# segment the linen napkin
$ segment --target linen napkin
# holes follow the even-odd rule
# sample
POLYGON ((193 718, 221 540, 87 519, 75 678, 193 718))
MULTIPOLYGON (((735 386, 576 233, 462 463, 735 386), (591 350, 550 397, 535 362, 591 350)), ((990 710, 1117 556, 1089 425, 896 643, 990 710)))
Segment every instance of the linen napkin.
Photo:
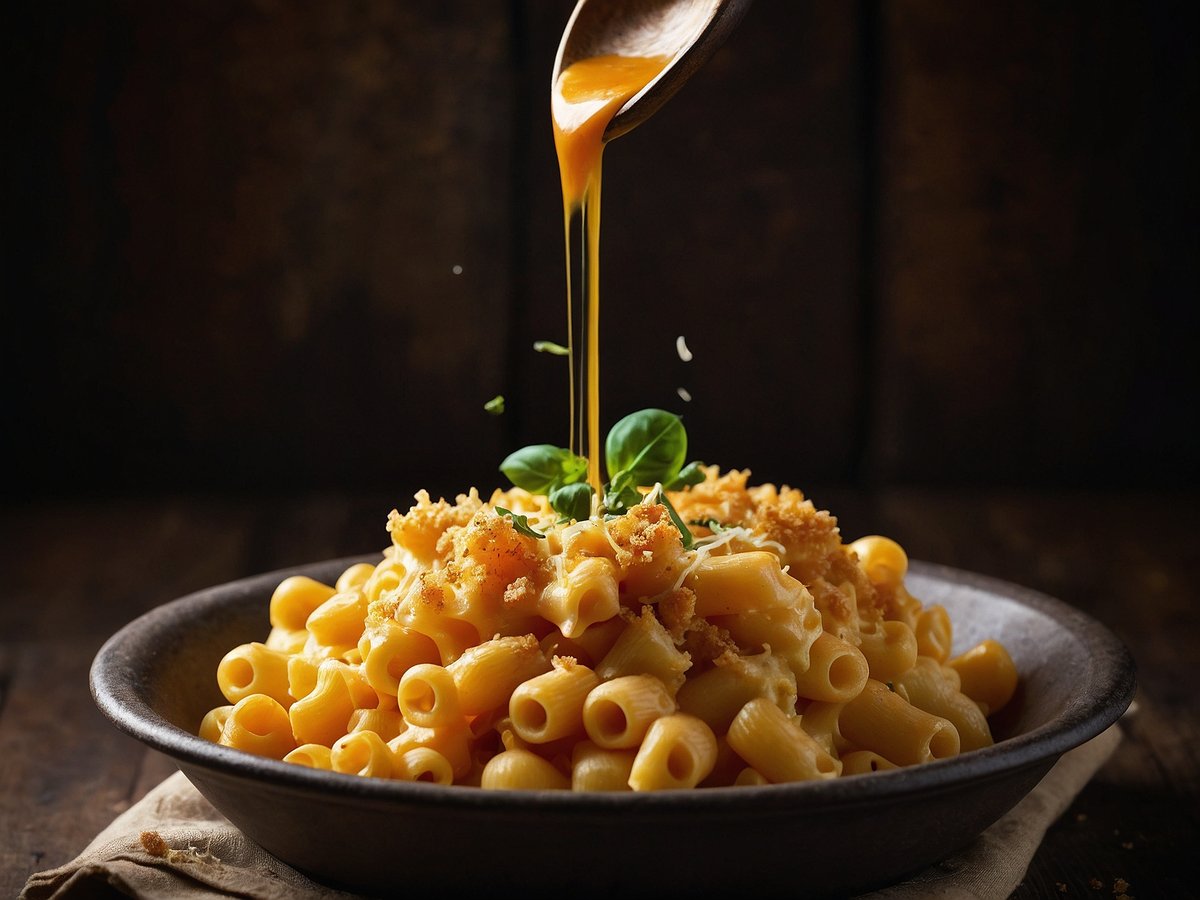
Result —
MULTIPOLYGON (((18 900, 78 900, 122 894, 146 900, 194 900, 235 897, 278 900, 360 900, 355 895, 318 884, 264 851, 244 836, 205 800, 181 772, 169 777, 111 823, 71 863, 32 875, 18 900)), ((1039 785, 968 847, 902 883, 862 895, 859 900, 1002 900, 1017 887, 1046 831, 1113 752, 1122 738, 1116 724, 1093 740, 1063 755, 1039 785)))

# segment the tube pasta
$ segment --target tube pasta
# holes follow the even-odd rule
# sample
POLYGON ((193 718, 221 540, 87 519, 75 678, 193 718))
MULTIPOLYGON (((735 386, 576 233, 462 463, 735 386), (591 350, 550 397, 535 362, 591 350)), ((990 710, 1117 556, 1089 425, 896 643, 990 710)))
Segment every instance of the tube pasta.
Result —
POLYGON ((697 786, 713 769, 717 755, 716 737, 707 725, 695 717, 680 712, 654 720, 635 756, 629 778, 629 785, 636 791, 692 788, 697 786))
POLYGON ((423 747, 437 751, 449 761, 456 780, 464 777, 472 770, 471 737, 468 725, 464 720, 449 726, 433 728, 411 725, 400 732, 398 736, 386 742, 394 755, 399 756, 414 748, 423 747))
POLYGON ((458 690, 454 677, 446 668, 433 664, 423 664, 410 668, 400 680, 397 698, 400 711, 407 723, 428 728, 447 727, 462 719, 463 714, 459 700, 458 690))
POLYGON ((652 790, 762 785, 879 772, 985 747, 994 741, 986 716, 1012 702, 1018 688, 1018 672, 1004 647, 990 639, 954 656, 952 622, 943 606, 923 604, 907 590, 908 557, 895 541, 876 535, 843 544, 834 519, 789 487, 747 486, 748 473, 707 468, 700 483, 668 495, 680 521, 694 523, 695 544, 685 548, 677 525, 656 492, 624 514, 559 525, 547 498, 515 489, 484 500, 474 490, 449 503, 420 492, 408 513, 393 512, 387 522, 392 542, 378 562, 349 565, 332 584, 297 575, 282 579, 267 603, 270 625, 262 640, 233 647, 217 665, 216 680, 225 702, 208 711, 197 727, 201 736, 229 747, 295 764, 363 776, 497 789, 652 790), (495 510, 498 506, 527 517, 539 538, 495 510))
POLYGON ((862 748, 872 750, 900 766, 912 765, 957 755, 960 750, 960 736, 949 720, 928 713, 911 705, 886 685, 872 679, 860 695, 846 703, 839 718, 839 726, 843 735, 854 744, 862 748))
POLYGON ((914 630, 920 655, 934 659, 939 663, 944 662, 949 658, 952 642, 952 625, 946 610, 941 605, 933 605, 922 610, 917 617, 914 630))
POLYGON ((600 681, 592 670, 569 659, 556 657, 551 671, 524 682, 513 693, 509 703, 509 713, 514 730, 525 742, 542 744, 575 734, 583 734, 583 713, 586 697, 600 681))
POLYGON ((859 750, 846 753, 841 756, 843 775, 865 774, 873 772, 884 771, 898 768, 896 765, 873 751, 867 750, 859 750))
POLYGON ((845 704, 814 702, 807 706, 800 718, 800 727, 813 738, 831 755, 840 756, 851 744, 840 731, 839 720, 845 704))
POLYGON ((712 618, 713 624, 725 629, 738 644, 750 652, 757 652, 768 645, 774 653, 784 655, 795 672, 801 673, 808 670, 810 663, 810 647, 822 632, 822 618, 813 603, 812 596, 805 590, 796 606, 712 618))
POLYGON ((598 747, 606 749, 628 749, 640 745, 650 725, 656 720, 675 711, 676 705, 662 682, 652 676, 633 675, 616 678, 595 687, 588 693, 583 706, 583 724, 588 736, 598 747))
POLYGON ((997 642, 989 639, 984 641, 960 655, 949 660, 947 665, 959 675, 962 692, 980 705, 985 714, 997 711, 1008 704, 1016 690, 1018 678, 1014 663, 1004 647, 997 642))
POLYGON ((349 591, 355 588, 360 588, 374 573, 377 567, 364 562, 351 565, 340 575, 334 585, 335 589, 338 593, 349 591))
POLYGON ((335 589, 305 576, 292 576, 283 580, 275 590, 270 600, 269 617, 272 626, 287 630, 296 631, 305 629, 308 617, 323 603, 336 593, 335 589))
POLYGON ((916 665, 897 679, 895 688, 914 706, 930 714, 942 717, 952 723, 959 735, 961 751, 972 750, 991 745, 993 741, 984 715, 973 701, 957 689, 957 677, 951 669, 951 677, 947 677, 937 662, 927 657, 920 657, 916 665))
POLYGON ((547 761, 533 752, 522 749, 512 749, 500 753, 490 759, 484 767, 481 777, 481 788, 488 789, 564 790, 571 788, 571 780, 547 761))
POLYGON ((396 778, 407 781, 416 781, 447 785, 454 783, 454 771, 448 759, 441 753, 430 747, 419 746, 395 755, 393 759, 393 771, 396 778))
POLYGON ((551 585, 544 591, 538 605, 538 611, 547 620, 558 626, 562 635, 568 638, 577 638, 592 624, 609 620, 620 611, 615 564, 603 557, 590 557, 580 561, 561 581, 551 585))
POLYGON ((426 663, 440 663, 441 657, 437 646, 432 639, 416 630, 394 622, 386 622, 360 643, 360 649, 364 642, 367 648, 363 655, 364 674, 366 679, 377 692, 383 695, 395 695, 399 687, 399 681, 403 674, 415 665, 426 663))
POLYGON ((730 654, 718 658, 713 668, 688 680, 677 696, 680 709, 701 719, 718 734, 724 734, 735 717, 745 704, 754 698, 764 696, 783 709, 794 709, 797 697, 796 681, 786 662, 775 657, 769 651, 754 657, 743 657, 730 654))
POLYGON ((334 771, 368 777, 393 778, 393 755, 387 743, 377 733, 370 731, 358 731, 347 734, 336 740, 331 749, 330 762, 334 771))
POLYGON ((231 650, 220 662, 217 672, 217 680, 219 688, 229 702, 234 704, 251 695, 264 694, 271 697, 285 707, 291 704, 293 699, 289 692, 288 671, 288 656, 281 651, 269 649, 262 643, 248 643, 231 650))
POLYGON ((731 723, 727 737, 731 747, 754 769, 772 783, 825 779, 838 776, 841 768, 839 761, 797 725, 797 720, 763 698, 756 698, 746 704, 731 723))
POLYGON ((223 705, 210 710, 204 717, 198 731, 199 736, 210 741, 219 742, 222 731, 230 713, 234 709, 233 705, 223 705))
POLYGON ((219 743, 225 746, 280 760, 297 745, 291 729, 287 710, 273 698, 264 694, 252 694, 237 702, 229 712, 219 738, 219 743))
POLYGON ((276 627, 272 627, 264 644, 268 649, 287 654, 292 654, 301 652, 307 642, 309 635, 306 629, 292 630, 276 627))
POLYGON ((303 698, 292 705, 289 711, 291 731, 300 743, 318 743, 330 746, 340 737, 347 733, 349 720, 356 708, 340 668, 341 664, 334 660, 327 660, 318 667, 316 686, 303 698))
POLYGON ((736 614, 748 611, 791 608, 805 601, 812 603, 807 590, 799 581, 782 571, 779 557, 767 551, 756 551, 709 557, 685 580, 684 585, 692 590, 696 596, 696 614, 703 617, 736 614))
POLYGON ((733 782, 733 785, 742 787, 747 786, 761 786, 770 784, 766 777, 752 767, 746 767, 739 772, 733 782))
POLYGON ((388 710, 360 708, 354 710, 347 723, 347 732, 366 730, 372 731, 380 735, 385 741, 389 741, 396 737, 408 727, 400 710, 388 710))
POLYGON ((825 702, 844 702, 859 695, 869 676, 869 664, 860 649, 824 631, 813 643, 810 649, 810 665, 805 671, 796 673, 796 688, 799 696, 825 702))
POLYGON ((637 751, 631 749, 619 750, 602 748, 589 741, 581 741, 573 748, 571 764, 571 789, 578 791, 628 791, 632 789, 628 783, 637 751))
POLYGON ((690 658, 676 647, 671 636, 655 616, 651 607, 645 606, 639 616, 630 620, 609 651, 596 668, 597 675, 604 681, 624 675, 647 674, 658 678, 673 696, 684 683, 686 671, 691 667, 690 658))
POLYGON ((356 645, 363 633, 365 616, 367 611, 367 601, 365 596, 358 588, 335 594, 325 601, 312 612, 306 620, 305 627, 311 637, 324 646, 335 646, 356 645))
POLYGON ((886 682, 895 678, 912 667, 916 662, 918 654, 918 638, 906 623, 890 620, 880 622, 873 630, 862 632, 859 650, 867 660, 870 677, 886 682))
POLYGON ((908 557, 900 545, 890 538, 877 535, 872 535, 860 538, 849 545, 849 549, 857 555, 866 574, 871 582, 895 587, 902 584, 908 568, 908 557))
POLYGON ((498 637, 468 649, 457 659, 447 667, 456 687, 462 712, 466 715, 477 715, 507 706, 513 692, 519 685, 548 671, 551 667, 533 634, 520 637, 498 637))
POLYGON ((331 770, 333 765, 331 760, 332 752, 330 747, 321 744, 307 743, 296 748, 283 757, 283 761, 318 769, 331 770))

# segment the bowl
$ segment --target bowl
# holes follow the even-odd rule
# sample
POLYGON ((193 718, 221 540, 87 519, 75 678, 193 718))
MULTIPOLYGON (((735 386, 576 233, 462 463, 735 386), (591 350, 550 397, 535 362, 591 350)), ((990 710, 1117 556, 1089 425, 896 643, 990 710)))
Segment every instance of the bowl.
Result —
POLYGON ((101 711, 122 730, 173 759, 201 793, 238 828, 277 858, 326 884, 378 895, 404 890, 518 890, 538 886, 585 897, 635 889, 676 894, 784 886, 806 896, 852 893, 892 883, 961 849, 1032 789, 1063 753, 1089 740, 1117 720, 1133 698, 1134 664, 1125 646, 1103 626, 1069 605, 1031 590, 976 574, 913 561, 906 584, 922 602, 944 604, 954 622, 955 654, 990 636, 1006 645, 1022 677, 1016 697, 992 722, 997 744, 923 766, 817 782, 644 794, 497 791, 370 779, 264 759, 207 742, 194 734, 205 712, 224 702, 214 680, 218 661, 234 645, 266 638, 269 595, 285 576, 300 574, 331 583, 356 557, 277 571, 207 589, 162 605, 124 627, 101 648, 91 668, 92 693, 101 711))

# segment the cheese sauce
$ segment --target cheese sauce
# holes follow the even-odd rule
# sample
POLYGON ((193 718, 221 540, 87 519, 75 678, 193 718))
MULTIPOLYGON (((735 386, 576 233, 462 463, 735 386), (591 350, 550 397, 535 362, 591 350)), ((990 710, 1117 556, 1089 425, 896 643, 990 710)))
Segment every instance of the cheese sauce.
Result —
POLYGON ((571 451, 578 453, 582 450, 584 423, 577 420, 577 394, 586 389, 586 417, 588 480, 599 498, 602 488, 599 425, 599 251, 601 163, 605 129, 618 110, 662 71, 672 57, 630 57, 607 55, 577 61, 562 72, 553 88, 551 107, 564 203, 564 228, 567 271, 568 353, 572 374, 570 395, 571 451), (579 284, 583 295, 584 329, 586 334, 585 365, 579 367, 580 389, 576 389, 576 363, 573 313, 571 223, 578 212, 582 233, 579 284))

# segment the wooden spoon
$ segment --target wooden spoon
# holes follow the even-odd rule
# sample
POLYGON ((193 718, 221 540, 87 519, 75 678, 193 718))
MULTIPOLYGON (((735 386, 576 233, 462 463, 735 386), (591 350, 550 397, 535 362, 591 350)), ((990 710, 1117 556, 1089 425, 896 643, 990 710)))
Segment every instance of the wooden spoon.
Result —
POLYGON ((751 0, 579 0, 566 26, 555 61, 551 83, 553 91, 562 71, 578 60, 609 54, 637 57, 670 56, 671 60, 657 77, 626 102, 610 121, 604 133, 605 141, 620 136, 645 120, 658 110, 717 49, 735 28, 749 5, 751 0))

